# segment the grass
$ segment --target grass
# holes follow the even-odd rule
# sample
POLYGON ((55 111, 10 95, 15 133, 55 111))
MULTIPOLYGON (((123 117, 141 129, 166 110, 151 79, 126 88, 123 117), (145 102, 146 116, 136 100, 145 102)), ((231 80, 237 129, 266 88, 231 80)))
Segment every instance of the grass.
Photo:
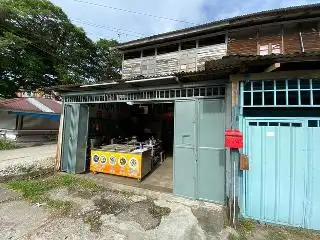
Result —
POLYGON ((250 232, 254 230, 256 224, 255 221, 254 221, 250 219, 240 219, 238 225, 239 230, 242 230, 246 232, 250 232))
POLYGON ((17 146, 14 142, 6 140, 0 139, 0 150, 8 150, 17 148, 17 146))
POLYGON ((290 235, 294 235, 301 239, 320 239, 320 231, 311 230, 307 230, 302 228, 286 228, 286 230, 290 235))
POLYGON ((10 188, 22 192, 23 197, 29 200, 34 203, 44 203, 48 206, 62 213, 69 213, 72 208, 72 203, 68 201, 54 200, 49 198, 45 196, 45 193, 53 189, 63 187, 69 187, 87 189, 94 189, 99 188, 94 182, 76 177, 76 176, 68 174, 56 174, 51 177, 27 180, 12 180, 7 183, 10 188))
POLYGON ((259 235, 259 239, 272 240, 288 240, 286 239, 295 240, 307 239, 310 240, 316 240, 320 239, 320 231, 316 231, 308 230, 300 228, 289 227, 276 225, 267 225, 259 224, 253 220, 249 219, 240 219, 236 230, 238 234, 231 233, 228 238, 230 240, 240 240, 255 239, 259 235))
POLYGON ((84 218, 84 222, 90 225, 90 230, 93 232, 99 232, 101 229, 102 222, 100 218, 100 216, 99 214, 91 213, 87 213, 85 217, 84 218))
POLYGON ((287 235, 283 233, 279 230, 271 230, 270 232, 269 230, 266 236, 266 239, 269 240, 286 240, 289 238, 286 236, 287 235))
POLYGON ((45 202, 46 202, 48 206, 56 210, 62 214, 67 214, 71 212, 72 208, 73 207, 72 202, 69 201, 55 200, 47 198, 45 198, 45 202))

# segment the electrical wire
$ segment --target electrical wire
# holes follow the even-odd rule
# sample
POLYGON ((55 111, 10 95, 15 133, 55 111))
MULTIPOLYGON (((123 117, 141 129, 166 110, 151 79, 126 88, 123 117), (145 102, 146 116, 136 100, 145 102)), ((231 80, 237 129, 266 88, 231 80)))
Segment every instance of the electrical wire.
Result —
POLYGON ((111 27, 103 25, 92 23, 80 20, 75 19, 71 19, 72 21, 84 24, 90 26, 98 28, 104 29, 121 34, 128 35, 136 37, 140 37, 139 38, 147 34, 140 33, 133 31, 119 28, 111 27))
POLYGON ((130 10, 121 8, 115 7, 108 5, 97 3, 81 0, 71 0, 75 2, 87 4, 100 7, 108 8, 110 9, 124 12, 129 13, 146 16, 155 18, 160 19, 177 22, 184 23, 184 24, 197 25, 197 23, 181 20, 176 19, 167 17, 159 16, 147 13, 135 11, 130 10))
MULTIPOLYGON (((33 43, 31 39, 27 38, 24 36, 22 36, 16 33, 11 32, 9 29, 5 28, 7 31, 14 35, 19 37, 24 38, 27 40, 28 40, 28 44, 32 45, 33 46, 39 50, 44 52, 60 61, 64 63, 68 63, 69 64, 66 59, 60 58, 62 57, 57 56, 54 54, 44 49, 39 47, 38 45, 33 43)), ((36 37, 39 37, 33 34, 30 35, 32 35, 36 37)), ((29 31, 28 34, 30 34, 30 33, 29 31)))
MULTIPOLYGON (((86 31, 87 35, 93 36, 97 38, 98 40, 98 38, 102 39, 100 38, 107 39, 113 39, 117 38, 114 36, 110 37, 110 36, 105 37, 104 35, 105 33, 98 31, 94 31, 88 30, 90 31, 86 31)), ((128 34, 124 33, 117 33, 117 37, 119 40, 117 41, 122 42, 127 41, 133 39, 131 38, 130 38, 128 34)))

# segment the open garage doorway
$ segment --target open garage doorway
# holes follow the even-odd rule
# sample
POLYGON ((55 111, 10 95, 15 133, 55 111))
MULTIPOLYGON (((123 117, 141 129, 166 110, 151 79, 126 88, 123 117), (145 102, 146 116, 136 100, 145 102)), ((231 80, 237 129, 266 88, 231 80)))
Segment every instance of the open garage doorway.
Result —
POLYGON ((154 190, 166 192, 172 192, 173 184, 173 149, 174 127, 174 102, 128 102, 126 103, 101 103, 89 104, 89 115, 87 145, 87 167, 88 177, 98 179, 101 181, 117 183, 154 190))

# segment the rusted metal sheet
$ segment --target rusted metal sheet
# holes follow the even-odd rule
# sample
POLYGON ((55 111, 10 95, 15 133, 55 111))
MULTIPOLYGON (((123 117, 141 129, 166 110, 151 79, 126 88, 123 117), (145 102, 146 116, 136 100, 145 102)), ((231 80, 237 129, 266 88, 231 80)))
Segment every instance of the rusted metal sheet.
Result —
POLYGON ((245 170, 249 170, 249 159, 247 155, 243 154, 241 154, 240 157, 240 170, 244 171, 245 170))

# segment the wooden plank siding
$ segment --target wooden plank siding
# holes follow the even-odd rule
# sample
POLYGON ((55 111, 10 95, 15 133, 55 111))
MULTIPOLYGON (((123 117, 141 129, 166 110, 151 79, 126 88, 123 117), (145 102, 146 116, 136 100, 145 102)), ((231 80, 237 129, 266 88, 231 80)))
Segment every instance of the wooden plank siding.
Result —
POLYGON ((205 66, 205 62, 211 60, 215 60, 220 59, 227 54, 227 45, 225 44, 217 44, 217 45, 206 47, 199 48, 197 52, 197 70, 199 71, 204 70, 205 66))
POLYGON ((144 57, 126 60, 123 61, 123 67, 122 71, 124 79, 133 77, 141 75, 146 76, 162 75, 174 73, 179 72, 190 72, 200 70, 204 70, 205 65, 205 61, 219 59, 226 55, 227 55, 227 45, 224 43, 214 45, 180 51, 148 57, 144 57))
POLYGON ((303 26, 302 24, 302 36, 304 47, 306 52, 315 51, 320 51, 320 23, 316 24, 318 25, 313 24, 315 25, 303 26))
POLYGON ((252 38, 245 39, 237 38, 239 39, 234 38, 230 39, 229 42, 228 51, 228 55, 240 54, 247 55, 256 55, 257 53, 257 39, 254 37, 250 37, 252 38))
POLYGON ((299 34, 301 30, 301 32, 304 49, 305 52, 320 51, 320 40, 319 23, 315 22, 309 22, 304 24, 299 24, 299 23, 274 26, 266 27, 258 27, 250 31, 248 31, 245 35, 243 31, 235 32, 229 34, 228 47, 228 55, 255 55, 259 54, 259 46, 265 45, 278 44, 281 46, 281 53, 285 54, 302 52, 302 47, 299 34))

